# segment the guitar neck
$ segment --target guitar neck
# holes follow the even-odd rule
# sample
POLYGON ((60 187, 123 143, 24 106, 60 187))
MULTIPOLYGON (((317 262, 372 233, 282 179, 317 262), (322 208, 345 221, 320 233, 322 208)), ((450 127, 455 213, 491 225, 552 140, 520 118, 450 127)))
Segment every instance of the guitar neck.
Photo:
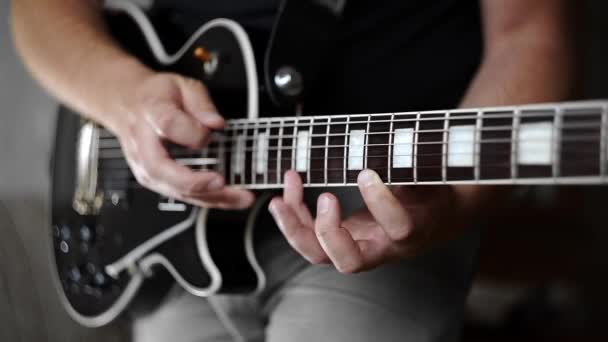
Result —
POLYGON ((227 183, 253 189, 282 188, 284 172, 296 169, 307 187, 345 186, 356 185, 358 173, 364 169, 374 169, 386 184, 457 184, 461 183, 492 184, 589 184, 608 183, 608 102, 595 101, 494 108, 359 115, 317 116, 228 120, 225 131, 214 135, 210 145, 200 153, 178 149, 172 154, 180 162, 195 168, 212 169, 224 175, 227 183))

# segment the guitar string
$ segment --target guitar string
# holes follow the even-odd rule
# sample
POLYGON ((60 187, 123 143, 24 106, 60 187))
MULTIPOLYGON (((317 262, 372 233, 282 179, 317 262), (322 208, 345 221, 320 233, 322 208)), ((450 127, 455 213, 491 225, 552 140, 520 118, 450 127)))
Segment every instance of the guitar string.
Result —
MULTIPOLYGON (((135 183, 133 174, 127 169, 123 169, 123 173, 111 172, 105 172, 101 178, 102 180, 107 181, 121 182, 135 183)), ((596 169, 594 175, 600 176, 599 171, 599 166, 596 160, 581 158, 577 160, 576 167, 579 169, 592 168, 596 169)), ((309 172, 312 173, 325 173, 325 169, 328 173, 334 173, 339 174, 341 179, 344 171, 344 167, 330 167, 328 168, 315 168, 305 171, 299 171, 299 173, 309 172)), ((245 170, 241 173, 234 173, 235 177, 248 178, 251 182, 244 178, 242 183, 236 182, 233 184, 253 183, 252 176, 261 177, 264 176, 250 169, 245 170)), ((482 170, 495 170, 503 167, 505 171, 509 171, 511 166, 511 162, 496 162, 494 163, 487 163, 483 165, 482 170)), ((417 165, 416 169, 423 172, 426 170, 440 171, 445 167, 439 164, 431 165, 417 165)), ((523 165, 517 164, 518 167, 527 167, 547 169, 548 173, 552 173, 548 170, 553 166, 549 165, 523 165)), ((472 172, 475 167, 455 167, 445 166, 447 171, 454 170, 466 170, 472 172)), ((384 170, 388 171, 389 167, 385 164, 372 167, 370 168, 379 172, 384 170)), ((404 171, 404 170, 413 171, 414 167, 392 167, 391 165, 390 169, 404 171)), ((266 175, 272 175, 272 178, 276 178, 276 169, 269 169, 266 175)), ((209 169, 202 169, 196 171, 204 171, 217 172, 217 170, 209 169)), ((280 168, 282 174, 290 169, 289 167, 285 168, 280 168)), ((350 170, 347 168, 345 171, 358 172, 362 169, 350 170)), ((392 177, 399 177, 393 173, 392 177)), ((551 178, 551 175, 546 176, 551 178)), ((505 178, 510 180, 510 177, 505 178)), ((335 183, 340 183, 340 180, 335 183)))
MULTIPOLYGON (((259 181, 264 175, 255 173, 250 173, 246 175, 234 175, 242 180, 233 183, 227 182, 227 186, 236 185, 264 185, 283 184, 284 176, 277 177, 275 173, 268 174, 269 178, 277 179, 281 183, 259 181), (255 176, 255 182, 253 177, 251 176, 255 176)), ((114 178, 109 178, 102 178, 102 188, 109 189, 112 187, 129 188, 145 188, 136 181, 134 177, 114 178)), ((473 170, 469 170, 471 176, 467 177, 457 173, 453 174, 448 173, 446 181, 458 179, 449 179, 456 177, 461 177, 457 180, 468 180, 472 181, 488 179, 501 180, 517 179, 526 177, 520 177, 500 176, 476 178, 473 174, 473 170)), ((431 181, 444 181, 438 169, 432 169, 438 171, 434 174, 424 174, 425 170, 434 168, 434 166, 420 167, 418 170, 423 172, 418 174, 418 182, 431 181)), ((327 184, 339 184, 344 182, 343 173, 343 169, 332 169, 328 171, 327 184)), ((393 182, 406 181, 413 181, 413 175, 395 175, 393 174, 391 178, 393 182)), ((318 184, 325 184, 325 176, 319 176, 318 181, 312 180, 309 183, 305 178, 302 181, 304 185, 318 184)), ((509 164, 500 165, 496 164, 493 168, 495 172, 499 168, 503 167, 504 174, 509 174, 509 164)), ((587 174, 578 172, 571 175, 576 176, 602 177, 599 173, 587 174)), ((346 182, 356 182, 357 175, 347 174, 346 182)), ((537 177, 532 176, 532 178, 554 178, 549 170, 547 170, 547 175, 542 175, 538 174, 537 177)), ((324 169, 309 171, 312 173, 324 173, 324 169)), ((388 168, 375 168, 376 171, 388 170, 388 168)), ((387 178, 387 174, 380 174, 381 178, 387 178)), ((352 172, 359 172, 362 170, 346 170, 352 172)), ((406 169, 393 169, 394 170, 408 170, 406 169)), ((110 189, 113 190, 121 190, 119 189, 110 189)), ((408 172, 412 172, 411 168, 408 172)))
MULTIPOLYGON (((257 140, 259 135, 267 133, 264 126, 257 128, 249 128, 248 131, 253 131, 253 134, 239 135, 241 130, 227 131, 223 134, 216 132, 211 134, 212 139, 233 139, 240 137, 250 141, 257 140)), ((597 130, 599 135, 601 129, 600 122, 593 124, 563 124, 560 126, 561 130, 597 130)), ((506 132, 513 133, 513 125, 504 125, 502 126, 492 126, 480 128, 473 128, 470 132, 475 133, 492 132, 497 133, 506 132)), ((409 129, 406 133, 417 134, 449 133, 453 130, 447 129, 438 129, 417 130, 412 127, 403 127, 409 129)), ((351 132, 337 132, 326 134, 327 133, 320 134, 318 133, 308 134, 307 137, 312 138, 339 137, 343 137, 352 135, 352 129, 351 132)), ((365 136, 376 135, 392 135, 403 134, 402 132, 398 132, 394 131, 378 131, 364 132, 365 136)), ((293 132, 289 132, 282 135, 267 135, 266 139, 293 139, 293 132)), ((105 141, 114 141, 118 142, 118 138, 114 136, 99 137, 105 141)), ((454 127, 466 127, 468 126, 451 126, 454 127)), ((303 132, 309 131, 308 129, 301 131, 303 132)), ((553 122, 542 122, 548 124, 553 122)), ((468 127, 473 127, 473 125, 469 125, 468 127)), ((398 127, 394 129, 402 129, 398 127)), ((342 125, 346 128, 345 124, 342 125)))
MULTIPOLYGON (((530 144, 529 148, 536 148, 543 149, 537 145, 545 142, 551 143, 551 150, 556 149, 552 139, 522 139, 518 140, 510 139, 488 139, 477 141, 471 140, 431 142, 380 144, 355 144, 325 145, 307 145, 306 149, 311 151, 329 149, 335 150, 336 149, 344 150, 346 148, 364 148, 369 150, 371 148, 388 148, 393 147, 412 148, 418 146, 418 148, 426 146, 428 147, 458 145, 470 144, 485 145, 511 145, 515 142, 530 144)), ((200 150, 190 150, 186 149, 170 152, 171 158, 194 157, 202 157, 203 155, 220 157, 220 153, 235 155, 236 146, 231 146, 204 148, 200 150)), ((269 152, 280 151, 298 152, 298 145, 294 146, 269 146, 265 149, 261 149, 251 146, 247 146, 237 149, 241 152, 254 154, 262 150, 269 152)), ((598 150, 602 141, 597 137, 589 137, 585 136, 567 137, 562 136, 560 140, 563 143, 579 144, 597 143, 598 150)), ((104 149, 99 152, 99 160, 122 159, 125 157, 121 148, 118 147, 110 149, 104 149)), ((561 145, 557 147, 561 150, 565 148, 574 148, 561 145)), ((582 148, 577 146, 582 151, 589 150, 589 147, 582 148)))
MULTIPOLYGON (((557 114, 553 109, 547 109, 545 113, 540 110, 529 113, 523 112, 519 114, 515 114, 511 110, 509 114, 490 114, 493 113, 502 113, 501 111, 495 112, 480 112, 479 116, 475 110, 470 112, 474 115, 466 116, 458 113, 446 112, 419 112, 420 116, 425 115, 437 115, 436 117, 430 118, 418 118, 418 113, 408 113, 357 115, 350 116, 349 125, 365 125, 369 122, 371 125, 379 123, 423 122, 468 121, 502 119, 510 119, 519 118, 520 120, 545 118, 551 120, 539 121, 542 122, 552 123, 557 114), (394 115, 394 119, 382 120, 373 120, 373 118, 381 116, 390 117, 394 115), (414 118, 408 119, 399 119, 399 116, 408 116, 414 118), (451 113, 459 116, 450 116, 446 117, 446 113, 451 113), (360 118, 362 121, 355 121, 360 118), (370 116, 372 120, 367 120, 370 116)), ((316 116, 292 118, 261 118, 256 121, 252 121, 245 119, 227 120, 225 126, 226 130, 236 130, 260 128, 292 128, 297 127, 346 125, 346 121, 343 122, 335 120, 347 120, 348 116, 337 115, 339 116, 316 116), (320 120, 329 120, 329 122, 316 122, 320 120)), ((603 109, 594 107, 587 110, 596 110, 588 113, 586 108, 576 112, 570 112, 559 114, 562 118, 597 116, 596 120, 600 121, 603 114, 603 109)), ((99 126, 102 131, 110 133, 106 128, 99 126)))
MULTIPOLYGON (((422 153, 400 154, 391 154, 391 156, 395 158, 402 157, 438 157, 451 156, 466 157, 480 155, 478 156, 490 157, 509 156, 513 154, 513 153, 509 147, 509 150, 502 152, 482 153, 480 154, 472 152, 450 152, 422 153)), ((564 154, 591 155, 595 157, 599 157, 599 149, 596 151, 587 148, 583 149, 575 148, 564 148, 560 149, 560 154, 564 154)), ((344 156, 329 156, 331 155, 315 156, 310 155, 308 156, 296 156, 295 159, 304 159, 313 161, 318 160, 329 160, 344 159, 344 156)), ((365 156, 361 155, 353 156, 349 156, 352 158, 368 158, 386 159, 390 156, 387 154, 366 154, 365 156)), ((102 163, 102 168, 107 165, 127 162, 122 158, 107 158, 102 163)), ((292 156, 282 156, 280 159, 269 156, 265 160, 272 162, 281 161, 290 161, 295 158, 292 156)), ((193 158, 183 158, 186 159, 203 159, 198 156, 193 156, 193 158)), ((188 165, 190 166, 203 165, 201 164, 193 163, 188 165)), ((238 158, 234 154, 231 159, 238 158)), ((251 155, 248 159, 254 159, 251 155)), ((576 161, 578 163, 578 157, 576 161)), ((112 168, 110 165, 108 168, 112 168)))

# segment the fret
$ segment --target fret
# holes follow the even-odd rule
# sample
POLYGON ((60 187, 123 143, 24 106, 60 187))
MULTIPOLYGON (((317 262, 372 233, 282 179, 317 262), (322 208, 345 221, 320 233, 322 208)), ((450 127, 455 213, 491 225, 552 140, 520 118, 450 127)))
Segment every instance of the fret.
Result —
POLYGON ((307 143, 308 148, 306 150, 306 160, 307 164, 306 171, 306 183, 310 185, 311 183, 311 171, 312 150, 313 149, 312 140, 313 127, 315 119, 312 116, 310 123, 308 131, 308 145, 307 143))
POLYGON ((608 177, 608 116, 608 105, 604 104, 602 107, 602 114, 600 140, 601 138, 600 147, 600 175, 604 177, 608 177))
POLYGON ((295 156, 295 169, 300 175, 304 183, 306 183, 307 177, 307 172, 309 168, 310 135, 309 130, 301 130, 297 129, 297 138, 295 156))
POLYGON ((263 180, 264 184, 269 184, 269 179, 270 165, 269 163, 271 158, 270 147, 271 127, 271 121, 269 120, 266 125, 266 137, 265 150, 266 148, 265 156, 263 156, 266 165, 263 169, 264 171, 263 176, 263 180))
POLYGON ((324 117, 319 118, 314 118, 314 123, 311 127, 310 134, 310 166, 309 170, 310 176, 310 184, 325 184, 326 170, 326 166, 325 162, 327 158, 326 146, 328 141, 328 133, 329 131, 328 118, 324 117))
POLYGON ((283 146, 282 141, 283 143, 284 125, 284 120, 281 119, 279 125, 280 125, 279 129, 277 147, 277 166, 276 164, 277 171, 276 169, 277 184, 282 184, 282 150, 283 146))
POLYGON ((298 131, 298 118, 296 117, 295 119, 292 135, 291 160, 291 170, 296 170, 296 160, 297 156, 296 147, 298 131))
POLYGON ((524 110, 520 112, 518 129, 516 137, 517 155, 516 161, 518 178, 552 178, 553 170, 553 145, 554 123, 556 113, 555 108, 524 110))
POLYGON ((344 180, 345 160, 345 146, 347 142, 346 139, 347 117, 339 117, 337 118, 331 118, 331 124, 329 130, 330 131, 327 161, 327 175, 328 183, 333 184, 343 184, 344 180))
POLYGON ((390 148, 392 152, 391 167, 391 183, 410 183, 414 181, 414 148, 416 125, 416 121, 411 119, 417 118, 419 114, 394 114, 393 127, 393 144, 390 148))
POLYGON ((394 138, 394 119, 395 115, 393 112, 390 117, 389 130, 388 129, 389 135, 388 133, 389 139, 388 153, 387 164, 387 181, 389 185, 392 184, 392 168, 393 170, 392 163, 392 157, 394 138))
POLYGON ((238 161, 238 129, 236 126, 232 131, 230 139, 231 139, 231 158, 230 165, 231 163, 230 172, 230 184, 236 184, 236 175, 239 169, 238 161))
POLYGON ((514 111, 514 115, 512 120, 511 147, 511 156, 510 167, 511 169, 510 176, 512 180, 516 180, 518 175, 518 143, 519 145, 518 138, 521 113, 519 108, 514 111))
POLYGON ((367 124, 365 132, 366 132, 364 141, 363 162, 363 169, 367 169, 368 167, 368 161, 369 153, 368 155, 369 145, 369 138, 371 131, 370 132, 370 127, 371 115, 368 115, 367 120, 367 124))
POLYGON ((442 139, 442 151, 441 174, 442 182, 446 183, 447 179, 448 154, 448 133, 450 126, 449 127, 450 121, 450 113, 448 110, 445 114, 444 119, 442 139))
POLYGON ((508 116, 502 111, 481 111, 481 117, 482 119, 479 146, 479 164, 480 180, 512 179, 511 174, 514 161, 513 147, 515 136, 512 130, 514 125, 513 120, 514 116, 511 110, 508 116))
POLYGON ((253 124, 252 135, 250 140, 251 140, 251 184, 253 185, 257 184, 258 166, 258 160, 257 156, 259 147, 259 122, 256 120, 253 124))
POLYGON ((326 186, 329 182, 328 175, 328 162, 329 144, 329 140, 330 130, 332 123, 331 117, 328 117, 327 122, 326 133, 325 142, 324 163, 324 169, 323 174, 324 172, 323 180, 324 178, 324 183, 326 186))
POLYGON ((367 142, 367 131, 366 131, 368 124, 367 122, 368 116, 353 116, 348 123, 348 132, 346 144, 347 153, 346 184, 357 184, 358 175, 364 167, 365 153, 367 142))
POLYGON ((384 183, 388 183, 388 171, 390 168, 390 164, 387 165, 387 157, 390 153, 391 147, 389 146, 391 134, 390 131, 390 121, 386 119, 392 116, 389 114, 381 114, 370 117, 370 122, 368 125, 367 144, 366 153, 366 168, 375 170, 384 183))
POLYGON ((293 118, 295 119, 284 120, 282 125, 281 144, 281 157, 279 162, 281 166, 280 167, 280 174, 284 177, 285 173, 289 170, 295 170, 295 145, 296 141, 295 136, 297 132, 295 125, 297 118, 293 118))
POLYGON ((477 183, 479 181, 481 176, 480 168, 481 152, 480 154, 481 148, 481 144, 483 119, 481 110, 477 110, 476 120, 475 127, 475 133, 474 156, 474 179, 477 183))
POLYGON ((418 129, 415 133, 416 141, 416 151, 414 160, 416 164, 415 170, 416 174, 416 182, 442 181, 443 140, 444 132, 445 112, 428 112, 423 115, 426 120, 419 122, 418 129))
POLYGON ((344 149, 343 170, 343 184, 346 185, 347 183, 347 154, 348 150, 347 147, 348 139, 347 139, 349 132, 350 116, 348 116, 346 122, 345 134, 344 141, 344 149))
POLYGON ((413 170, 413 180, 414 184, 418 184, 418 164, 417 160, 418 154, 418 141, 419 137, 420 125, 421 114, 422 113, 418 112, 416 118, 414 133, 413 138, 414 138, 413 149, 413 156, 412 160, 413 170))
POLYGON ((561 142, 562 128, 562 122, 563 110, 561 107, 556 110, 553 123, 552 152, 552 176, 555 180, 560 176, 562 144, 561 142))
POLYGON ((243 172, 241 178, 241 184, 245 185, 251 182, 251 174, 254 172, 251 168, 251 160, 249 156, 250 154, 249 149, 250 149, 249 145, 252 144, 252 139, 249 138, 249 132, 251 123, 245 123, 243 130, 243 134, 240 138, 241 142, 241 156, 242 170, 243 172))
POLYGON ((472 112, 452 112, 447 126, 447 152, 445 158, 447 166, 447 181, 471 180, 474 178, 475 158, 475 149, 476 123, 475 118, 478 116, 472 112))
POLYGON ((602 132, 602 110, 599 106, 594 108, 576 109, 565 109, 562 115, 561 133, 560 172, 559 176, 571 177, 594 176, 601 174, 601 150, 602 140, 601 136, 602 132))

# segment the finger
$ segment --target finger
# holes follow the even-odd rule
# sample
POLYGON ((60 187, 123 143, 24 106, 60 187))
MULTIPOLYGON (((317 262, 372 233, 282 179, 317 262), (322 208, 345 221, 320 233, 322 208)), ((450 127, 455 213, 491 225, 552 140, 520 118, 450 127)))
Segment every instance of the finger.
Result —
POLYGON ((224 188, 224 178, 215 172, 205 171, 195 171, 171 159, 158 137, 150 129, 145 129, 139 135, 137 144, 138 164, 136 168, 145 186, 152 187, 156 189, 161 188, 165 192, 179 193, 181 196, 188 197, 205 192, 209 192, 218 191, 224 188))
POLYGON ((205 86, 200 81, 189 78, 180 78, 180 87, 182 91, 182 98, 184 109, 202 123, 203 125, 213 129, 221 129, 224 125, 224 120, 222 116, 218 114, 218 111, 213 102, 205 86))
POLYGON ((172 142, 185 146, 193 148, 199 148, 203 146, 209 134, 209 129, 204 127, 202 123, 182 111, 173 104, 163 103, 148 104, 144 111, 144 116, 147 122, 154 130, 157 135, 172 142))
POLYGON ((301 222, 305 225, 312 228, 314 224, 314 221, 310 212, 303 200, 303 193, 304 193, 302 181, 298 173, 292 170, 290 170, 285 173, 284 181, 285 180, 283 197, 286 204, 290 206, 296 213, 301 222))
POLYGON ((224 209, 244 209, 250 207, 256 199, 252 192, 242 189, 234 187, 226 187, 218 192, 205 192, 198 194, 193 194, 189 197, 185 197, 184 200, 196 205, 204 207, 210 207, 224 209))
POLYGON ((292 208, 283 201, 280 197, 276 197, 269 203, 269 210, 286 239, 291 246, 306 259, 310 262, 314 264, 324 263, 329 261, 329 259, 319 243, 311 226, 304 226, 292 208))
POLYGON ((386 185, 382 181, 375 171, 369 170, 363 170, 358 177, 358 185, 364 201, 369 211, 391 240, 396 241, 402 241, 406 239, 410 236, 413 226, 411 217, 386 185))
POLYGON ((315 232, 321 246, 332 262, 336 269, 342 273, 353 273, 362 270, 364 265, 362 255, 359 246, 353 239, 349 232, 341 226, 340 209, 338 201, 333 195, 327 194, 322 194, 318 200, 317 216, 315 224, 315 232))

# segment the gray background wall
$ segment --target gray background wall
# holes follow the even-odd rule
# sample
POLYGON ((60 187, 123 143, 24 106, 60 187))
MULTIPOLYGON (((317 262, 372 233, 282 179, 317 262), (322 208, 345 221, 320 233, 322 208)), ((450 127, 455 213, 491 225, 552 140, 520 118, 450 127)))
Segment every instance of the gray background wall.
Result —
MULTIPOLYGON (((59 306, 51 284, 47 264, 49 251, 45 235, 48 223, 48 162, 54 126, 55 104, 29 77, 20 63, 11 45, 8 16, 8 0, 0 0, 0 341, 92 341, 92 331, 80 328, 68 319, 59 306)), ((608 2, 601 0, 593 0, 590 13, 592 31, 589 37, 588 97, 608 97, 608 2)), ((94 332, 96 340, 114 339, 120 334, 118 329, 113 328, 94 332)))

